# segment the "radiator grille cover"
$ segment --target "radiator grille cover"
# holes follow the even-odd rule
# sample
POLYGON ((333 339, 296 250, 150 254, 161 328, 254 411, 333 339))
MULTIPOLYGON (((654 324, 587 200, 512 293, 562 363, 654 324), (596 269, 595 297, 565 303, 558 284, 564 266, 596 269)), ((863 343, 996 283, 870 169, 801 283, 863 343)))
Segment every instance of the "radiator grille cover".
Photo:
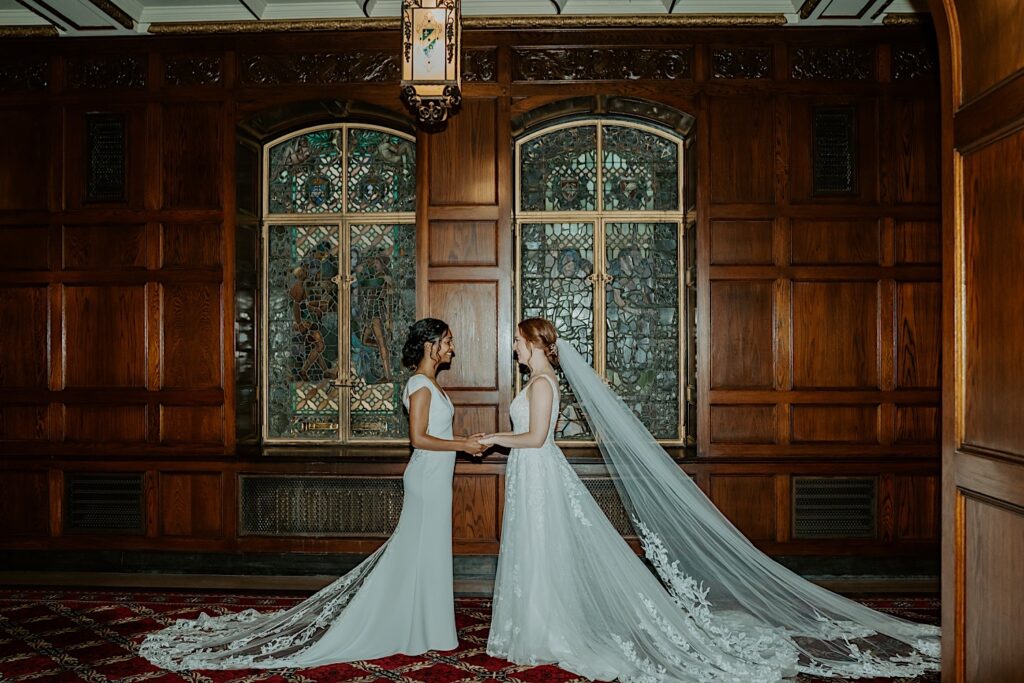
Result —
POLYGON ((65 475, 65 507, 64 528, 69 532, 108 533, 143 533, 145 529, 143 498, 143 477, 141 473, 76 473, 70 472, 65 475))
POLYGON ((630 521, 629 516, 622 504, 614 483, 611 479, 603 478, 580 478, 601 509, 611 522, 617 531, 624 536, 635 537, 635 532, 630 521))
POLYGON ((240 479, 240 535, 263 536, 389 536, 397 525, 402 506, 403 487, 401 478, 361 477, 325 477, 244 475, 240 479))
POLYGON ((816 108, 813 113, 813 193, 818 194, 855 194, 857 190, 856 178, 855 115, 854 109, 849 107, 830 108, 816 108))
POLYGON ((876 536, 876 479, 871 477, 850 478, 830 477, 793 477, 793 538, 871 538, 876 536))

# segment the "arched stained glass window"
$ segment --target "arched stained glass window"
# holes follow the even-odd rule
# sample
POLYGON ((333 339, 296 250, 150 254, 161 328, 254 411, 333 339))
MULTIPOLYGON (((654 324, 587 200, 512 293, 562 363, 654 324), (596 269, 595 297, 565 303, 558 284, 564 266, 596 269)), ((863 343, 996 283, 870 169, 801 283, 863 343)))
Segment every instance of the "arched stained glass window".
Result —
MULTIPOLYGON (((521 137, 516 144, 518 198, 516 220, 517 266, 517 309, 521 318, 537 316, 552 319, 561 335, 586 356, 658 439, 673 443, 684 443, 687 331, 684 314, 685 232, 690 218, 683 209, 683 140, 674 134, 648 125, 611 118, 577 121, 550 127, 521 137)), ((564 403, 556 434, 562 440, 588 441, 593 438, 567 386, 562 387, 564 403)))
POLYGON ((264 440, 279 443, 394 441, 408 436, 400 393, 409 372, 400 365, 405 331, 415 320, 416 285, 415 234, 415 141, 402 133, 368 125, 342 124, 306 130, 269 143, 265 149, 263 260, 265 289, 263 338, 264 440))

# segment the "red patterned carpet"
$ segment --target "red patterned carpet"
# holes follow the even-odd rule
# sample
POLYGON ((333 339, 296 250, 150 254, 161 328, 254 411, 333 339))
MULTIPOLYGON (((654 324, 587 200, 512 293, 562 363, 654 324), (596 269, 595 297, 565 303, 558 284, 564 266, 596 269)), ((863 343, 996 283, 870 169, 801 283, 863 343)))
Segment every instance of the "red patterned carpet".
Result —
MULTIPOLYGON (((500 681, 530 683, 584 681, 553 666, 523 667, 489 657, 484 652, 490 615, 490 601, 479 599, 457 600, 457 622, 461 647, 450 653, 429 653, 420 657, 396 656, 385 659, 296 671, 251 671, 168 673, 135 656, 141 635, 181 618, 194 618, 199 612, 222 613, 253 607, 264 611, 289 606, 304 598, 299 594, 251 594, 214 592, 99 591, 25 589, 0 589, 0 680, 45 683, 60 681, 120 682, 124 683, 185 681, 218 683, 347 681, 353 683, 384 681, 454 683, 458 681, 500 681)), ((938 599, 926 597, 888 597, 863 599, 871 607, 917 621, 939 623, 938 599)), ((913 679, 914 683, 937 683, 938 674, 913 679)), ((799 683, 809 683, 820 680, 802 676, 799 683)))

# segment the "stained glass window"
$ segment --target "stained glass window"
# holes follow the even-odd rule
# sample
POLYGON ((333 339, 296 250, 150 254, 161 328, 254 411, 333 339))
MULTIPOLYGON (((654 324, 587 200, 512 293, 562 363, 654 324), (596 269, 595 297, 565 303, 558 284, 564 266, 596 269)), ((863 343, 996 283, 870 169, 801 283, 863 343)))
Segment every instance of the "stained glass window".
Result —
POLYGON ((399 440, 407 438, 407 425, 400 392, 410 373, 400 365, 405 332, 416 316, 415 203, 415 142, 406 136, 378 128, 343 124, 334 127, 303 132, 272 144, 267 150, 265 256, 264 437, 271 442, 399 440))
MULTIPOLYGON (((520 318, 543 317, 553 321, 561 337, 571 342, 594 366, 658 439, 677 442, 683 439, 684 361, 682 351, 684 300, 680 291, 685 251, 679 243, 687 217, 682 208, 682 140, 672 133, 627 121, 612 119, 584 121, 531 134, 516 143, 519 178, 517 283, 520 318)), ((563 382, 563 410, 556 432, 559 439, 585 441, 593 439, 573 396, 563 382)))

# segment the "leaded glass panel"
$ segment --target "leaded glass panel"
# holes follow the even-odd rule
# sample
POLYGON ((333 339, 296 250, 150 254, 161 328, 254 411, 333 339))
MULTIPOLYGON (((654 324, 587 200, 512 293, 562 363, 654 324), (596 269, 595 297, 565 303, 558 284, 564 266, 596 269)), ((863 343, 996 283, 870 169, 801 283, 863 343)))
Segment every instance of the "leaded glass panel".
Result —
MULTIPOLYGON (((594 223, 528 223, 521 226, 521 297, 523 318, 540 317, 552 320, 560 337, 570 342, 589 362, 593 363, 593 284, 590 278, 594 271, 594 223)), ((556 439, 585 439, 591 436, 584 418, 564 378, 560 376, 561 392, 563 400, 560 419, 556 428, 556 439)))
POLYGON ((337 439, 339 431, 339 393, 335 383, 339 375, 338 334, 338 288, 335 279, 339 272, 339 238, 337 225, 269 225, 267 233, 268 267, 266 289, 267 309, 269 436, 293 439, 337 439))
POLYGON ((416 295, 415 224, 357 224, 350 227, 351 291, 350 305, 351 341, 351 387, 350 420, 352 437, 356 439, 393 439, 407 437, 408 427, 400 394, 410 372, 400 364, 405 333, 416 320, 416 295))
POLYGON ((314 214, 340 212, 342 199, 342 141, 340 129, 329 129, 303 134, 277 144, 269 149, 268 190, 268 206, 270 214, 314 214))
POLYGON ((606 286, 606 376, 610 385, 658 439, 676 439, 679 435, 679 351, 678 224, 665 222, 610 222, 605 224, 605 250, 607 273, 611 279, 606 286))
POLYGON ((637 128, 621 126, 605 125, 602 131, 602 146, 603 206, 606 211, 666 211, 677 210, 679 206, 679 180, 678 144, 674 141, 637 128))
POLYGON ((411 141, 384 131, 352 127, 348 132, 348 155, 347 210, 353 212, 410 212, 415 210, 415 144, 411 141))
POLYGON ((520 158, 521 210, 526 211, 562 211, 573 210, 592 211, 596 209, 597 170, 596 165, 596 126, 590 125, 557 130, 522 144, 520 158))

